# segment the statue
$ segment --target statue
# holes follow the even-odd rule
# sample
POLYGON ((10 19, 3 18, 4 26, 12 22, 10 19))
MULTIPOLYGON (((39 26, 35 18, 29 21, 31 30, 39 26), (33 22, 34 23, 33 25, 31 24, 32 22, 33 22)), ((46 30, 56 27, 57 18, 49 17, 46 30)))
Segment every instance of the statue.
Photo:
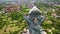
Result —
POLYGON ((29 27, 29 30, 30 34, 41 34, 41 29, 40 31, 41 27, 41 24, 43 21, 45 17, 45 13, 43 16, 41 13, 39 9, 35 6, 32 6, 34 7, 30 10, 28 15, 24 15, 24 19, 26 20, 29 27))

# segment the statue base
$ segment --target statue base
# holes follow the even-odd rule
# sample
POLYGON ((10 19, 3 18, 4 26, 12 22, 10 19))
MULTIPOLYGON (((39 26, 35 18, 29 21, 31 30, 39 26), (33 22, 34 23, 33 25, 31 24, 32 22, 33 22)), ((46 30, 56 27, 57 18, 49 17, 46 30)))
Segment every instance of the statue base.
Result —
MULTIPOLYGON (((30 30, 31 29, 26 29, 26 32, 21 33, 23 34, 37 34, 35 33, 37 32, 33 32, 31 33, 30 30)), ((40 29, 40 33, 37 33, 38 34, 48 34, 44 31, 42 30, 44 29, 40 29)))

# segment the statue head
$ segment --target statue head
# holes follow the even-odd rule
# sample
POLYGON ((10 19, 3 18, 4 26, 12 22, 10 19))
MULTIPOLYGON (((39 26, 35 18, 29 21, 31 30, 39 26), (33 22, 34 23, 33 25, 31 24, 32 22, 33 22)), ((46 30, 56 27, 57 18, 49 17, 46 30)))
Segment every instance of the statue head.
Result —
POLYGON ((33 18, 33 22, 36 24, 38 24, 38 16, 40 18, 41 17, 41 13, 39 9, 35 6, 30 10, 29 15, 30 16, 28 17, 33 18))
POLYGON ((31 18, 41 16, 41 13, 39 9, 35 6, 33 6, 33 7, 29 12, 29 14, 31 18))

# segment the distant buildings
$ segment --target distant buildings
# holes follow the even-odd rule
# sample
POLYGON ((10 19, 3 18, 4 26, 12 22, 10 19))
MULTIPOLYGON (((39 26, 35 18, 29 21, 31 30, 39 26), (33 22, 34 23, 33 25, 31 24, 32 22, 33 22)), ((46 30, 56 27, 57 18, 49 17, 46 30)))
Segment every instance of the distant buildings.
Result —
POLYGON ((3 9, 3 11, 7 12, 18 11, 20 10, 20 6, 14 5, 10 5, 12 6, 9 6, 3 9))
POLYGON ((56 2, 50 1, 52 2, 47 1, 44 3, 55 6, 60 6, 60 2, 56 2))

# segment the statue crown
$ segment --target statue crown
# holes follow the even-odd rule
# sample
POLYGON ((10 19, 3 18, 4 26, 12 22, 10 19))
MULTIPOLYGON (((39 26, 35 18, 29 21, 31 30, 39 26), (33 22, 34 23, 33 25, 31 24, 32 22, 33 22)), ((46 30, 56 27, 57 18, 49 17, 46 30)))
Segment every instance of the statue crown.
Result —
POLYGON ((39 11, 41 14, 41 12, 34 4, 33 8, 28 12, 30 13, 35 10, 39 11))
POLYGON ((41 13, 39 9, 35 6, 33 6, 33 7, 29 12, 30 17, 36 17, 41 16, 41 13))

